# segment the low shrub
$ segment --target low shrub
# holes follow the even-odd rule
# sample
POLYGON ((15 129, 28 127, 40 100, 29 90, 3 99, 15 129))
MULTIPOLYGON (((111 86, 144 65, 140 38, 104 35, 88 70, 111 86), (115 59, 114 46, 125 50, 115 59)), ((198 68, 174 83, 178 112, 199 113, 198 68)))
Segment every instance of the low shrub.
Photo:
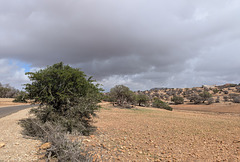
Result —
POLYGON ((235 96, 237 97, 233 97, 233 102, 236 103, 240 103, 240 96, 235 96))
POLYGON ((22 91, 19 93, 18 93, 13 101, 14 102, 27 103, 27 93, 22 91))
POLYGON ((215 88, 216 89, 213 89, 214 94, 218 93, 219 91, 219 90, 215 88))
MULTIPOLYGON (((42 140, 45 144, 47 142, 51 143, 51 147, 47 149, 44 153, 46 159, 48 160, 52 159, 56 159, 61 162, 62 161, 71 161, 75 162, 84 161, 92 161, 92 158, 93 154, 91 155, 87 153, 84 149, 82 144, 81 141, 77 141, 77 140, 73 141, 69 138, 69 134, 66 133, 61 125, 52 125, 54 124, 48 122, 44 123, 37 119, 31 118, 27 118, 29 119, 24 119, 19 122, 22 127, 24 128, 23 133, 25 135, 33 137, 37 137, 37 138, 42 140)), ((78 135, 80 134, 75 134, 78 135)))
POLYGON ((209 105, 213 103, 214 101, 214 99, 212 97, 207 99, 207 103, 205 104, 209 105))
POLYGON ((152 104, 153 107, 165 109, 171 111, 173 110, 172 107, 171 107, 165 102, 164 102, 157 98, 155 98, 152 104))
POLYGON ((191 102, 193 102, 195 104, 199 104, 203 102, 203 98, 198 94, 196 93, 191 94, 188 98, 190 101, 191 102))
POLYGON ((215 103, 220 103, 220 97, 218 96, 215 101, 215 103))
POLYGON ((229 97, 227 96, 223 96, 224 102, 228 102, 229 101, 229 97))
POLYGON ((175 105, 179 104, 183 104, 184 102, 184 98, 180 96, 172 96, 174 97, 170 100, 173 101, 175 105))

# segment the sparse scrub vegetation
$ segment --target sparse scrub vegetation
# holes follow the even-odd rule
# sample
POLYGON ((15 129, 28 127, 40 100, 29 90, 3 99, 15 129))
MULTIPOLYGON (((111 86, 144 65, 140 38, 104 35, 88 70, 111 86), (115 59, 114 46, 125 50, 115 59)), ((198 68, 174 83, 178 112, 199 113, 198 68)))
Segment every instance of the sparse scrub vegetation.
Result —
POLYGON ((191 94, 188 98, 190 101, 191 102, 195 103, 193 104, 198 104, 202 102, 202 97, 196 93, 191 94))
POLYGON ((215 88, 216 89, 213 89, 214 94, 218 93, 219 91, 219 90, 215 88))
POLYGON ((183 104, 184 102, 184 98, 180 96, 172 96, 174 97, 170 100, 173 101, 175 105, 179 104, 183 104))
POLYGON ((205 89, 204 92, 200 93, 199 96, 202 97, 202 101, 203 103, 207 100, 213 96, 207 91, 205 89))
POLYGON ((158 108, 164 109, 172 111, 173 110, 172 107, 171 107, 165 102, 164 102, 157 98, 154 98, 154 100, 152 104, 153 107, 158 108))

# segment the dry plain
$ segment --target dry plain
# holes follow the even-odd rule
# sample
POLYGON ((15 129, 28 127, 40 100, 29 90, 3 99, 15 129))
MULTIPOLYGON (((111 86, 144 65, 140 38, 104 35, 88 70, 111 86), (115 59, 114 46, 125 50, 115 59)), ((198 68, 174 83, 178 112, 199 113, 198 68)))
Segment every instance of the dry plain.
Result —
POLYGON ((19 103, 11 102, 15 99, 11 98, 0 98, 0 108, 3 107, 13 106, 22 105, 26 105, 26 103, 19 103))
POLYGON ((102 103, 102 108, 95 121, 98 129, 94 136, 87 137, 84 141, 88 148, 93 148, 93 152, 97 152, 99 157, 107 161, 240 161, 240 114, 236 113, 226 113, 193 111, 179 110, 169 111, 152 108, 145 108, 137 107, 133 109, 123 109, 114 107, 109 103, 102 103))
MULTIPOLYGON (((152 108, 137 107, 132 109, 124 109, 112 106, 109 102, 101 102, 102 109, 97 113, 97 117, 94 120, 94 124, 98 129, 94 134, 83 139, 86 149, 91 150, 92 153, 96 153, 95 157, 104 161, 240 161, 240 112, 239 114, 240 105, 234 104, 193 105, 181 105, 173 106, 174 110, 170 111, 160 109, 152 108)), ((30 139, 23 139, 20 133, 20 129, 16 124, 19 118, 13 118, 14 114, 3 119, 6 123, 12 115, 10 126, 4 127, 1 141, 5 142, 6 145, 1 152, 5 152, 1 159, 17 159, 21 161, 37 158, 32 153, 37 151, 36 145, 38 144, 30 139), (15 153, 21 147, 22 153, 15 153), (13 137, 18 136, 17 140, 13 137), (18 129, 14 129, 13 127, 18 127, 18 129), (32 152, 28 149, 31 148, 32 152), (15 136, 11 136, 10 133, 15 136)), ((11 101, 2 99, 0 106, 12 105, 11 101)), ((24 110, 15 114, 24 112, 28 110, 24 110)))

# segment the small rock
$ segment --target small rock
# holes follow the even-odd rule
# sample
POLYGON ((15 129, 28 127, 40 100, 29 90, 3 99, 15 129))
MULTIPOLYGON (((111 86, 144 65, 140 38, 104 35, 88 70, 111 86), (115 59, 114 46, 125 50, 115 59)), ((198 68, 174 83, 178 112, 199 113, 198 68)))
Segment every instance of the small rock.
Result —
POLYGON ((5 145, 5 143, 1 142, 0 143, 0 148, 4 147, 5 145))
POLYGON ((47 143, 42 144, 39 149, 42 150, 46 150, 51 147, 51 143, 47 142, 47 143))
POLYGON ((101 145, 104 149, 108 149, 107 148, 105 144, 101 144, 101 145))
POLYGON ((91 140, 87 139, 82 140, 85 142, 91 142, 91 140))

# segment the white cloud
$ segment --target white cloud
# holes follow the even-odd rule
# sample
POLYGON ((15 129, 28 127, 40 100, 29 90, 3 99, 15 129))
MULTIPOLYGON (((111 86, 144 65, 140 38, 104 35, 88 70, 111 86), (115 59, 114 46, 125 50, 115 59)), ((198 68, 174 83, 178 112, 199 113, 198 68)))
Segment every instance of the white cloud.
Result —
MULTIPOLYGON (((71 0, 67 1, 59 0, 43 0, 39 1, 25 0, 14 3, 7 1, 0 0, 1 4, 0 9, 0 59, 16 59, 31 64, 34 68, 45 67, 61 61, 80 68, 103 84, 105 89, 109 89, 117 84, 125 84, 134 89, 148 89, 154 87, 165 86, 174 87, 197 86, 201 84, 230 82, 239 82, 239 61, 240 25, 237 15, 240 15, 240 1, 236 0, 189 1, 189 0, 170 1, 123 0, 119 1, 101 0, 71 0)), ((26 81, 26 76, 21 77, 25 69, 5 62, 0 71, 2 76, 8 76, 7 70, 11 69, 9 74, 13 75, 21 82, 26 81)), ((10 77, 5 77, 6 81, 12 82, 10 77)))
POLYGON ((25 74, 25 69, 21 67, 18 66, 16 62, 13 62, 6 59, 0 59, 0 82, 3 84, 10 84, 10 86, 20 89, 22 89, 22 85, 27 83, 29 80, 27 76, 25 74))

